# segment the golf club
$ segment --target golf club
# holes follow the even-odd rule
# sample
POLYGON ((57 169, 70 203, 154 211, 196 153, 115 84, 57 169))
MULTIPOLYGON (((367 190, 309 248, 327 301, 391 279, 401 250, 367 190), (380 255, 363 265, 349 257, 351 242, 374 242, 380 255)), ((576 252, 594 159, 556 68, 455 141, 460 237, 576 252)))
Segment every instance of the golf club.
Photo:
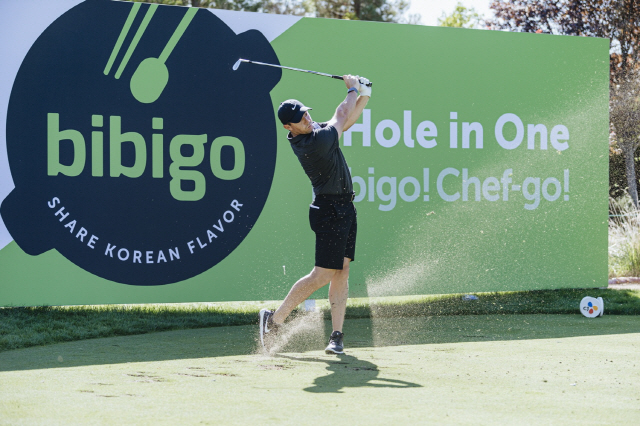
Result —
MULTIPOLYGON (((343 80, 342 76, 335 75, 314 71, 295 68, 278 65, 271 64, 255 61, 244 59, 239 59, 233 66, 232 68, 235 72, 237 70, 242 62, 250 63, 254 64, 259 65, 269 66, 278 68, 291 70, 309 73, 315 74, 332 78, 336 79, 343 80)), ((371 87, 373 82, 368 82, 367 86, 371 87)))

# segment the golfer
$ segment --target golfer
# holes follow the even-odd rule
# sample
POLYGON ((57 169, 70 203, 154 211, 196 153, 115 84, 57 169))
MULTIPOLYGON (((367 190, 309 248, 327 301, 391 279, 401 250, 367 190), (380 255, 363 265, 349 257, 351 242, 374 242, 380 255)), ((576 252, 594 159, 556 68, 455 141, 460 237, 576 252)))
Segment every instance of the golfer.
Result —
POLYGON ((293 99, 282 102, 278 110, 278 117, 289 133, 287 137, 294 152, 312 183, 314 194, 314 200, 309 209, 310 228, 316 233, 315 254, 315 266, 311 272, 296 282, 281 305, 275 312, 264 309, 259 314, 261 343, 266 350, 269 341, 295 307, 304 301, 314 292, 328 283, 333 329, 325 352, 329 354, 343 354, 343 326, 348 295, 349 263, 355 260, 356 233, 357 229, 356 210, 353 204, 354 193, 349 169, 339 145, 339 140, 343 132, 349 129, 359 118, 371 95, 371 88, 366 85, 370 80, 346 74, 343 78, 347 88, 346 98, 337 108, 334 115, 328 122, 320 123, 314 122, 309 113, 310 108, 293 99))

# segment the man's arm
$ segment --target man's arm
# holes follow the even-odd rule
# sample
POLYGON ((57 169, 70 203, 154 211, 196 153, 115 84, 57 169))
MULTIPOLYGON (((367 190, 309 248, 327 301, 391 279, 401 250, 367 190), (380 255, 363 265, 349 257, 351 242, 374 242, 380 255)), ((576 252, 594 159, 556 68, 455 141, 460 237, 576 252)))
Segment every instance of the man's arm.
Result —
POLYGON ((343 129, 343 131, 346 131, 357 121, 368 102, 371 96, 362 96, 362 95, 357 98, 356 104, 343 129))
MULTIPOLYGON (((347 123, 354 110, 355 110, 358 96, 354 90, 353 92, 348 93, 344 101, 338 106, 334 115, 328 123, 328 125, 333 126, 336 130, 338 134, 338 139, 341 137, 347 123)), ((359 90, 360 83, 357 78, 351 75, 344 75, 343 79, 348 89, 354 87, 359 90)))

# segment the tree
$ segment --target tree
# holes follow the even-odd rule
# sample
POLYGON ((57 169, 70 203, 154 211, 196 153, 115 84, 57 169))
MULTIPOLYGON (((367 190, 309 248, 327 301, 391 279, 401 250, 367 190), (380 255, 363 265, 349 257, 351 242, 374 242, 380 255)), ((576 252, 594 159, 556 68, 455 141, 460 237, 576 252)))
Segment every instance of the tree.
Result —
POLYGON ((312 0, 262 0, 257 2, 258 6, 257 11, 264 13, 281 14, 302 16, 308 14, 312 7, 312 0))
MULTIPOLYGON (((528 32, 603 37, 610 39, 610 125, 611 131, 610 144, 612 152, 622 151, 630 196, 638 208, 638 198, 634 156, 640 142, 640 134, 638 109, 639 105, 638 92, 640 77, 640 0, 512 0, 508 2, 500 0, 493 0, 490 6, 496 18, 486 23, 492 28, 528 32)), ((610 171, 610 182, 614 179, 610 171)))
POLYGON ((311 0, 310 2, 313 6, 313 16, 319 17, 343 19, 391 22, 399 22, 403 14, 410 4, 405 0, 311 0))
POLYGON ((639 207, 637 187, 637 179, 635 167, 635 153, 640 144, 640 84, 637 78, 627 78, 626 80, 617 85, 611 90, 610 103, 610 122, 612 133, 613 145, 621 150, 624 156, 625 172, 627 178, 628 190, 635 206, 639 207))
POLYGON ((466 28, 475 28, 480 24, 482 17, 472 8, 468 9, 460 2, 458 2, 453 12, 449 15, 443 14, 437 21, 439 26, 447 27, 466 28))
POLYGON ((254 0, 132 0, 138 2, 154 3, 161 4, 170 5, 187 6, 207 8, 212 8, 241 11, 250 11, 254 12, 258 10, 262 2, 254 0))
MULTIPOLYGON (((403 22, 408 21, 402 16, 409 6, 408 0, 133 0, 151 3, 223 9, 241 11, 248 11, 268 13, 302 15, 327 18, 392 22, 403 22)), ((408 20, 409 23, 418 23, 420 17, 411 15, 408 20)))
POLYGON ((493 0, 490 7, 495 12, 495 19, 486 22, 494 29, 506 29, 514 31, 600 37, 609 38, 611 50, 610 60, 612 84, 624 79, 640 62, 640 49, 636 49, 640 42, 640 0, 511 0, 507 2, 503 0, 493 0))

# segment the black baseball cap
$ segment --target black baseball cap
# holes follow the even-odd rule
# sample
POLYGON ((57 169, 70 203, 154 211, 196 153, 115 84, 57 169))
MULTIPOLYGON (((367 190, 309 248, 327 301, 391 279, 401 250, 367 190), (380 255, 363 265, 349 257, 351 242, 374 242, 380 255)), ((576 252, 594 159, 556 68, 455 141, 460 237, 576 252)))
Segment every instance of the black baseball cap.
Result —
POLYGON ((281 103, 278 109, 278 117, 283 124, 294 123, 299 123, 307 110, 311 110, 313 108, 306 107, 300 102, 294 99, 290 99, 281 103))

